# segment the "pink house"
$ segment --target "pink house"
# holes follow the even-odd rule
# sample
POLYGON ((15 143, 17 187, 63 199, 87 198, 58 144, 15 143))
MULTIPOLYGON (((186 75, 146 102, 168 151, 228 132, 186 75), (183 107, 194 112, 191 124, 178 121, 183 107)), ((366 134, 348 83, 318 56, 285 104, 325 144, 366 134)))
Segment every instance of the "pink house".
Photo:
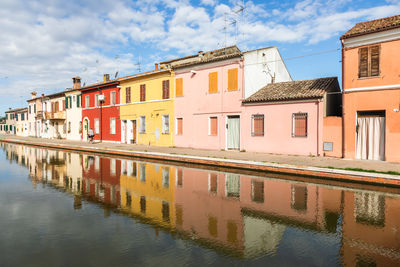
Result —
POLYGON ((311 155, 318 155, 341 156, 341 142, 340 138, 341 132, 341 93, 337 77, 276 83, 267 85, 243 101, 244 109, 242 113, 242 136, 243 148, 249 151, 284 154, 311 155), (324 137, 324 126, 333 121, 334 127, 324 137), (328 121, 329 116, 336 116, 328 121))
POLYGON ((207 149, 243 149, 243 139, 241 127, 244 109, 241 103, 244 98, 268 83, 272 81, 287 81, 291 79, 276 47, 270 47, 242 53, 236 46, 232 46, 204 53, 201 51, 195 55, 169 61, 161 62, 161 66, 170 67, 175 71, 176 84, 175 113, 176 122, 175 137, 175 146, 180 147, 187 147, 207 149), (248 76, 248 83, 244 82, 248 76))

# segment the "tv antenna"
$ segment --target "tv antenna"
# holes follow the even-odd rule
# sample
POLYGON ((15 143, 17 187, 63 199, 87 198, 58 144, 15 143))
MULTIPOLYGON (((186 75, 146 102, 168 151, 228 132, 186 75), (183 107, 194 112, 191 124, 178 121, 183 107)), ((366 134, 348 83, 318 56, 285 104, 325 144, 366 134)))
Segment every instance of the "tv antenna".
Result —
POLYGON ((117 55, 115 56, 116 66, 116 70, 115 74, 114 79, 118 77, 119 71, 119 60, 118 62, 119 56, 117 55))
POLYGON ((133 64, 138 67, 137 68, 138 73, 142 72, 141 71, 141 56, 139 55, 137 63, 133 64))

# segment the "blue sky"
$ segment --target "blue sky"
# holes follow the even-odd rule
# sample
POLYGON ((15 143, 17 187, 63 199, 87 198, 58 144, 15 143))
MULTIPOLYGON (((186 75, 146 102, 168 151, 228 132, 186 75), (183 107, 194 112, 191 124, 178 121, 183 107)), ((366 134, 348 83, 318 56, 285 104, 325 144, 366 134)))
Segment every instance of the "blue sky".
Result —
POLYGON ((120 76, 137 73, 139 61, 141 72, 154 68, 154 63, 173 58, 192 54, 200 50, 207 51, 236 43, 242 51, 269 46, 277 46, 292 76, 295 80, 332 76, 341 77, 340 52, 339 36, 358 22, 400 14, 400 0, 365 1, 333 0, 324 1, 316 0, 294 1, 228 1, 206 0, 195 1, 183 0, 146 0, 142 1, 112 0, 65 1, 61 0, 1 0, 0 25, 2 32, 0 39, 0 114, 4 114, 7 109, 26 106, 26 101, 30 96, 30 92, 35 91, 39 94, 49 94, 72 86, 72 77, 78 74, 87 85, 100 79, 103 73, 110 73, 112 77, 118 71, 120 76), (244 12, 238 12, 244 4, 244 12))

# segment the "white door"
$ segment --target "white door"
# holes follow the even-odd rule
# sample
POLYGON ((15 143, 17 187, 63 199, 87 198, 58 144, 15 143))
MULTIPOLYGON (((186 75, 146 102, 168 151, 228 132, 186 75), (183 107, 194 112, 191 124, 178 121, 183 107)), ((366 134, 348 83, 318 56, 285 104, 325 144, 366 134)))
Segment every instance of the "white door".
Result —
POLYGON ((227 131, 227 147, 228 149, 232 149, 239 150, 240 148, 240 117, 238 116, 228 116, 227 131))
POLYGON ((127 124, 126 126, 126 121, 122 121, 121 126, 121 143, 127 143, 126 132, 127 124))
POLYGON ((379 116, 363 116, 357 118, 356 149, 356 159, 377 160, 385 160, 385 117, 379 116))

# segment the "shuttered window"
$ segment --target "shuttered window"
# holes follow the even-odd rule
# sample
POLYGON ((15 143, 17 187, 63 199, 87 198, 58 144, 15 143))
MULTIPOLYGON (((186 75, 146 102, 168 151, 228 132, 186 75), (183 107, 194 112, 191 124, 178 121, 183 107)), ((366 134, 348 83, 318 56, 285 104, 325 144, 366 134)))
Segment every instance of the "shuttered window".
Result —
POLYGON ((66 102, 67 101, 63 100, 62 101, 63 110, 66 110, 66 102))
POLYGON ((184 96, 183 95, 183 79, 181 78, 177 78, 176 81, 176 97, 184 96))
POLYGON ((162 81, 162 98, 165 99, 169 99, 169 80, 166 80, 162 81))
POLYGON ((211 72, 213 73, 209 73, 209 91, 207 92, 211 93, 215 93, 218 92, 218 73, 216 72, 211 72))
POLYGON ((264 136, 264 115, 258 114, 254 115, 252 115, 252 136, 264 136))
POLYGON ((177 182, 177 186, 182 187, 183 185, 183 171, 182 169, 178 169, 177 172, 177 176, 176 180, 177 182))
POLYGON ((292 116, 293 124, 292 137, 307 137, 307 117, 308 117, 307 113, 294 113, 292 116))
POLYGON ((111 105, 115 105, 116 103, 116 93, 117 92, 114 91, 110 92, 110 103, 111 105))
POLYGON ((141 84, 143 85, 140 85, 140 101, 142 102, 146 101, 146 88, 145 84, 141 84))
POLYGON ((177 118, 177 135, 182 135, 183 133, 183 118, 177 118))
POLYGON ((264 182, 262 181, 252 180, 251 187, 252 185, 252 201, 262 203, 264 202, 264 182))
POLYGON ((126 103, 131 103, 131 87, 126 87, 125 89, 126 93, 125 91, 126 95, 126 103))
POLYGON ((59 110, 59 102, 57 102, 59 101, 55 102, 54 106, 55 104, 55 108, 54 112, 58 112, 59 110))
POLYGON ((218 175, 215 173, 210 173, 209 176, 209 191, 213 193, 217 193, 218 183, 218 175))
POLYGON ((359 49, 359 78, 380 76, 380 46, 371 46, 369 47, 364 47, 359 49))
POLYGON ((238 69, 236 68, 232 69, 229 69, 228 72, 228 91, 234 91, 238 90, 238 69))
POLYGON ((209 120, 209 135, 217 135, 218 120, 217 117, 210 117, 209 120))

